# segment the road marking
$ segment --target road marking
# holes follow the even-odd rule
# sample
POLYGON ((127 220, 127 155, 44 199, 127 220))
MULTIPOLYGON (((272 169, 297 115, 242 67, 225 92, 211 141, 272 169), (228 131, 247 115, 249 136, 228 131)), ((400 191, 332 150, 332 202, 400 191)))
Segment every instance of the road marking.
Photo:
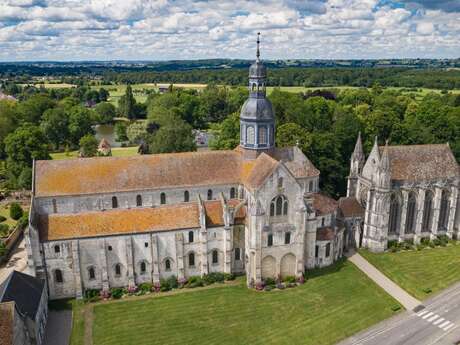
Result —
POLYGON ((437 327, 442 328, 448 325, 449 323, 450 325, 450 321, 445 321, 445 322, 439 325, 439 326, 437 327))
POLYGON ((429 313, 425 315, 421 318, 426 319, 435 313, 431 312, 429 312, 429 313))
POLYGON ((437 325, 442 322, 446 320, 443 318, 441 318, 437 320, 433 323, 433 325, 437 325))
POLYGON ((446 331, 453 327, 454 325, 452 322, 451 324, 444 328, 442 329, 445 331, 446 331))
POLYGON ((433 321, 439 317, 439 315, 435 314, 435 315, 428 319, 427 320, 428 322, 432 322, 433 321))
POLYGON ((428 310, 427 311, 426 309, 422 311, 416 314, 419 316, 422 316, 428 312, 428 310))

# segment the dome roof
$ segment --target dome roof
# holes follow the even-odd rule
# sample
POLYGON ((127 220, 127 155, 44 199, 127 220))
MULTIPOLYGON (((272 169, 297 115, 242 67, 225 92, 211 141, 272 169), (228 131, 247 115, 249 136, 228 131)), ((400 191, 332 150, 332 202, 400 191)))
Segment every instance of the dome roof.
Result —
POLYGON ((249 73, 249 77, 261 77, 265 78, 267 74, 267 70, 265 66, 260 61, 256 61, 250 66, 249 73))
POLYGON ((257 98, 249 97, 243 105, 241 111, 240 118, 243 120, 249 119, 250 120, 274 120, 274 113, 273 108, 271 103, 268 99, 264 98, 257 98))

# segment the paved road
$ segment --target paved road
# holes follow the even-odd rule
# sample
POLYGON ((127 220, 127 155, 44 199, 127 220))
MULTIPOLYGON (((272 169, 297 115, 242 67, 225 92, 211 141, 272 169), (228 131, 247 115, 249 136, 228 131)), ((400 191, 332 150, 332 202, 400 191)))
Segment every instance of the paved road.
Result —
POLYGON ((56 311, 51 311, 50 309, 47 323, 45 337, 44 341, 44 345, 68 345, 70 338, 72 323, 72 313, 70 310, 56 311))
POLYGON ((460 344, 460 282, 437 296, 427 301, 415 311, 407 311, 395 317, 385 321, 338 344, 341 345, 446 345, 455 345, 460 344))

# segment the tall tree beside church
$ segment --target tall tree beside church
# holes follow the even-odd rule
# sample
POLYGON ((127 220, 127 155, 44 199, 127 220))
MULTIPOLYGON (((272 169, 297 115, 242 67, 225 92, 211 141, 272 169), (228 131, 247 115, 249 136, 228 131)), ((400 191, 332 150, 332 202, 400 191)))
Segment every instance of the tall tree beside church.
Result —
POLYGON ((136 101, 133 95, 131 85, 128 84, 126 88, 125 95, 123 95, 120 99, 118 103, 118 107, 120 115, 121 115, 128 118, 129 119, 134 119, 136 118, 136 114, 135 107, 136 101))

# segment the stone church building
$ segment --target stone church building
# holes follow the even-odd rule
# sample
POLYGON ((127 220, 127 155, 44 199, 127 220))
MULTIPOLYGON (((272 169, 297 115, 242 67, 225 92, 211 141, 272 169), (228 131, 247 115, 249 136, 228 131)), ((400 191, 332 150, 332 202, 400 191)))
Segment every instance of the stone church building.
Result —
POLYGON ((319 188, 320 173, 298 147, 276 148, 275 143, 275 119, 272 105, 266 97, 266 68, 259 59, 259 48, 257 44, 257 58, 249 71, 249 97, 241 109, 241 143, 235 150, 145 155, 129 157, 105 157, 33 162, 33 195, 29 225, 26 235, 29 268, 36 276, 46 279, 51 299, 82 296, 85 290, 132 286, 145 282, 156 283, 173 275, 179 279, 213 272, 246 273, 248 285, 252 286, 267 277, 301 276, 305 270, 328 265, 342 256, 345 228, 338 202, 320 193, 319 188))
POLYGON ((407 241, 417 244, 424 238, 432 239, 445 235, 451 238, 458 237, 460 218, 460 205, 459 196, 460 174, 459 166, 448 144, 411 145, 401 146, 391 146, 387 144, 380 148, 377 143, 377 138, 366 161, 364 154, 361 139, 359 135, 352 157, 348 185, 347 196, 356 198, 365 210, 362 227, 355 227, 355 239, 357 246, 362 246, 376 252, 384 251, 387 247, 389 241, 407 241))

